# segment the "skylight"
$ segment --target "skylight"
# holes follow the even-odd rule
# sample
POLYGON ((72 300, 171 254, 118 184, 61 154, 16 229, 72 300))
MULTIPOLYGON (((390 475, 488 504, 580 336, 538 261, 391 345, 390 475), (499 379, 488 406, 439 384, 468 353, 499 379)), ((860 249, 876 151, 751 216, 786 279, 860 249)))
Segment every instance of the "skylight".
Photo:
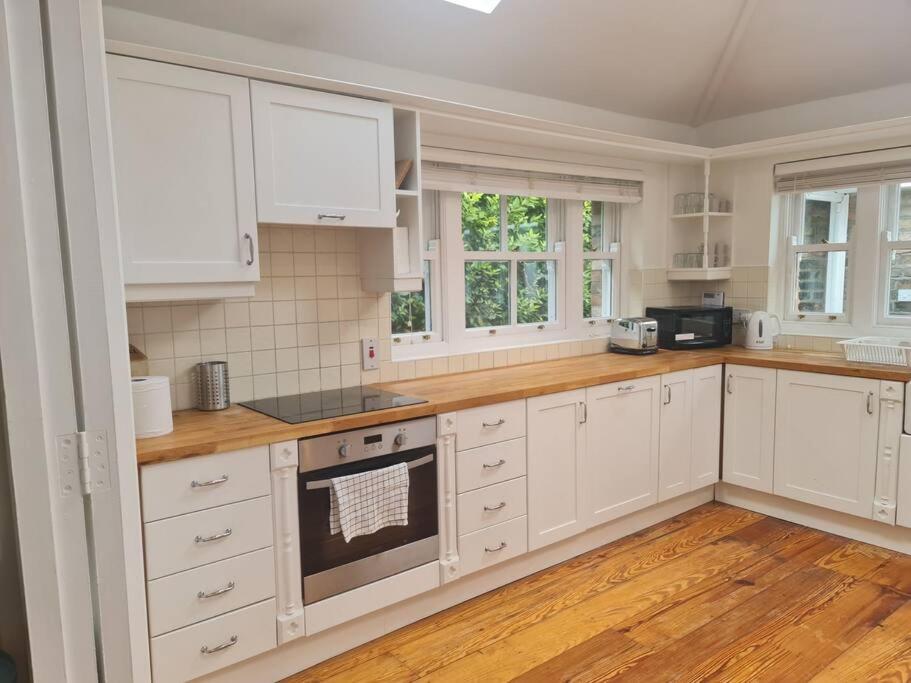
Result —
POLYGON ((446 0, 447 2, 478 11, 489 14, 497 7, 501 0, 446 0))

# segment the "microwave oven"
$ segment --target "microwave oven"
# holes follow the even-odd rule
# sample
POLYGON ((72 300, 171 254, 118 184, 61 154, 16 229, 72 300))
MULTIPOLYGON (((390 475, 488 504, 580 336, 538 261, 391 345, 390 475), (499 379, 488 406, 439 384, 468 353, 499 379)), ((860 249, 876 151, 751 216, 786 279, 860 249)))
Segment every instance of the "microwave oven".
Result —
POLYGON ((658 348, 679 350, 722 346, 732 343, 733 309, 728 307, 670 306, 668 307, 647 307, 646 316, 654 318, 658 325, 658 348))

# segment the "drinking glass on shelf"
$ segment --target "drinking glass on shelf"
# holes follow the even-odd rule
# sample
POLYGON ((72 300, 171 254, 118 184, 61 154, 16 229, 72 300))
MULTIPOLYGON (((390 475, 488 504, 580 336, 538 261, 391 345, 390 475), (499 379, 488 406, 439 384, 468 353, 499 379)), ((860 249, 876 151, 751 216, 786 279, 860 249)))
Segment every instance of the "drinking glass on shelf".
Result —
POLYGON ((703 204, 704 196, 702 193, 694 192, 687 193, 687 213, 694 214, 703 212, 703 204))
POLYGON ((683 214, 687 212, 687 197, 685 193, 679 193, 674 196, 674 214, 676 215, 683 214))

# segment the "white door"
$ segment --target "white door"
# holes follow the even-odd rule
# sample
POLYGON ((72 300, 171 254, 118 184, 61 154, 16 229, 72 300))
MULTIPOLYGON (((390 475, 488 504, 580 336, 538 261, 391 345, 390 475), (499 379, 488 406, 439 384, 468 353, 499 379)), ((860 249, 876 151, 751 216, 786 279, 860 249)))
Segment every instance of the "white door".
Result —
POLYGON ((248 80, 239 77, 111 54, 107 59, 111 120, 125 284, 244 283, 259 280, 251 118, 248 80))
POLYGON ((659 476, 658 499, 663 501, 691 491, 692 448, 693 430, 693 370, 686 370, 661 376, 661 395, 659 453, 659 476))
POLYGON ((897 525, 911 529, 911 435, 902 435, 900 441, 899 478, 897 496, 897 525))
POLYGON ((691 479, 691 491, 716 483, 719 479, 722 407, 722 365, 717 365, 693 370, 692 458, 691 479))
POLYGON ((868 518, 872 517, 875 488, 880 383, 875 380, 803 372, 779 371, 777 394, 774 493, 785 497, 868 518))
POLYGON ((776 370, 772 369, 729 364, 725 366, 723 456, 723 480, 729 483, 769 493, 773 491, 773 465, 774 461, 776 370))
POLYGON ((583 502, 583 466, 585 442, 584 406, 585 390, 577 390, 527 399, 527 451, 528 519, 529 549, 536 549, 579 533, 587 527, 583 502))
POLYGON ((588 407, 585 487, 586 502, 591 525, 604 523, 656 503, 658 499, 660 376, 615 383, 587 389, 586 403, 588 407))
POLYGON ((393 112, 390 104, 252 80, 251 89, 254 132, 258 217, 261 222, 317 225, 391 228, 395 226, 393 112))

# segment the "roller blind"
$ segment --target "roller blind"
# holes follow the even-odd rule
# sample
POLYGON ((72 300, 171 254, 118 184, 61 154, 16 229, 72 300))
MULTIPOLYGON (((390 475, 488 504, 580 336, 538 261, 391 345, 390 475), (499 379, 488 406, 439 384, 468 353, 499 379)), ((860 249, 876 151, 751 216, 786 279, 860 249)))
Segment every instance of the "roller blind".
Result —
POLYGON ((784 163, 775 165, 775 192, 801 192, 876 184, 899 182, 911 180, 911 147, 902 147, 784 163))

